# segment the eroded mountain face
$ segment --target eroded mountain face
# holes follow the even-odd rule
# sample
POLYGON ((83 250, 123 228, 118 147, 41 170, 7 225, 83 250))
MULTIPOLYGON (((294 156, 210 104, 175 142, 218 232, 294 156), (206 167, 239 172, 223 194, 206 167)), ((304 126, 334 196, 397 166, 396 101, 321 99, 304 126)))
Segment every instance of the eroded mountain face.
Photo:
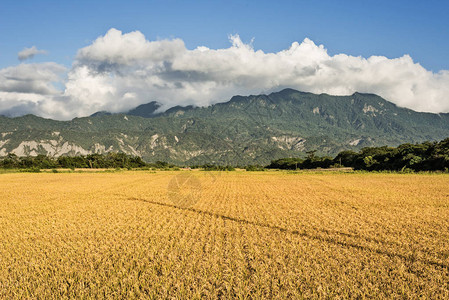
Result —
POLYGON ((281 157, 304 155, 305 151, 316 150, 321 154, 333 155, 343 150, 351 149, 356 150, 366 146, 397 145, 402 143, 444 139, 449 136, 449 114, 420 113, 398 107, 376 95, 356 93, 350 96, 332 96, 324 94, 318 95, 287 89, 276 93, 246 97, 236 96, 227 102, 204 107, 174 107, 163 113, 157 113, 158 105, 155 101, 124 114, 111 114, 103 112, 87 117, 64 122, 45 119, 30 115, 14 118, 0 117, 0 157, 12 153, 21 156, 44 154, 50 156, 73 155, 86 155, 92 153, 120 152, 140 156, 147 161, 161 160, 174 163, 191 164, 216 163, 225 164, 264 164, 281 157))

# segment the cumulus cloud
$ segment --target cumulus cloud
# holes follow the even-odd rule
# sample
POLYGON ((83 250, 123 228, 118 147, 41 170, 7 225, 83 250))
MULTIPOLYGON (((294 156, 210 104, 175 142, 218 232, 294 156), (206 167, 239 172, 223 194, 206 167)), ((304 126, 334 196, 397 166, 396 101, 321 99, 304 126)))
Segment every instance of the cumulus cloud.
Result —
POLYGON ((4 68, 0 70, 0 91, 7 92, 24 93, 48 95, 58 93, 58 90, 50 83, 59 81, 61 73, 68 71, 64 66, 54 63, 50 63, 32 64, 23 64, 13 67, 4 68))
MULTIPOLYGON (((31 64, 21 64, 17 66, 9 67, 0 70, 0 114, 14 116, 32 113, 48 117, 54 117, 55 108, 44 110, 44 106, 48 108, 48 104, 53 102, 57 97, 62 97, 62 91, 54 85, 62 82, 63 75, 68 71, 64 66, 50 62, 47 63, 31 64)), ((60 117, 58 114, 56 117, 60 117)))
POLYGON ((18 58, 21 62, 22 61, 33 58, 35 55, 40 54, 47 54, 47 51, 38 49, 34 46, 30 47, 32 48, 24 48, 22 51, 18 52, 18 58))
POLYGON ((26 111, 26 103, 30 103, 30 110, 42 115, 64 119, 86 115, 102 110, 122 112, 141 104, 156 100, 162 103, 164 109, 177 105, 191 105, 203 106, 224 101, 237 94, 243 95, 264 93, 288 87, 304 91, 337 95, 346 95, 358 92, 375 93, 398 105, 420 111, 449 112, 449 71, 431 72, 416 63, 407 55, 392 59, 381 56, 374 56, 367 58, 350 56, 345 54, 329 55, 323 45, 317 45, 309 39, 294 43, 287 49, 274 53, 266 53, 242 42, 238 35, 230 36, 230 48, 212 49, 202 46, 192 50, 187 49, 181 39, 149 41, 139 32, 124 33, 112 28, 105 35, 98 38, 88 46, 79 50, 60 92, 50 83, 58 79, 60 69, 42 65, 21 65, 0 70, 0 101, 13 101, 14 97, 21 101, 21 111, 26 111), (10 93, 27 93, 36 97, 29 101, 21 97, 11 96, 10 93), (35 76, 32 68, 38 68, 38 79, 29 77, 35 76))

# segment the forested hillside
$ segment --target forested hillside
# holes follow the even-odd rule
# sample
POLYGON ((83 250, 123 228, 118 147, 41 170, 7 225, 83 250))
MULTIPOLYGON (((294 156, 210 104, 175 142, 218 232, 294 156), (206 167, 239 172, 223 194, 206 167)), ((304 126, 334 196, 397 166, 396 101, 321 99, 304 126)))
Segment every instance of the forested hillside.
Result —
POLYGON ((332 96, 325 94, 318 95, 287 89, 270 95, 236 96, 229 101, 205 107, 174 107, 162 113, 158 112, 159 105, 154 101, 123 114, 97 113, 92 116, 65 121, 50 120, 30 115, 14 118, 0 117, 0 157, 12 153, 18 156, 29 156, 46 155, 51 157, 99 154, 118 152, 140 157, 147 162, 164 161, 177 164, 195 165, 209 163, 224 165, 267 164, 274 159, 286 157, 306 157, 306 152, 316 150, 316 154, 333 156, 344 150, 357 151, 365 147, 380 146, 396 146, 402 143, 414 143, 441 140, 449 136, 449 114, 420 113, 407 109, 398 107, 376 95, 355 93, 349 96, 332 96))

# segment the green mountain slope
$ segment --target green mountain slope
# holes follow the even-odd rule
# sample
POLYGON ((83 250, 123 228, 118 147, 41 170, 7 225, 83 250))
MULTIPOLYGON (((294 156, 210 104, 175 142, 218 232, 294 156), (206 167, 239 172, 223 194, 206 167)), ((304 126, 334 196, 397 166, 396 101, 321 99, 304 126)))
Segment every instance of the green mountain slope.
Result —
POLYGON ((100 114, 64 122, 45 119, 30 115, 14 118, 0 117, 0 156, 12 152, 18 155, 74 155, 118 151, 141 156, 148 161, 162 160, 180 164, 218 163, 223 164, 264 164, 281 157, 304 155, 305 151, 318 150, 319 154, 334 154, 347 149, 359 149, 366 146, 397 145, 407 142, 421 142, 427 140, 440 140, 449 136, 449 114, 420 113, 407 109, 398 107, 376 95, 355 93, 349 96, 332 96, 325 94, 318 95, 287 89, 276 93, 246 97, 236 96, 227 102, 204 107, 174 107, 161 114, 153 113, 158 106, 156 102, 132 110, 132 114, 100 114))

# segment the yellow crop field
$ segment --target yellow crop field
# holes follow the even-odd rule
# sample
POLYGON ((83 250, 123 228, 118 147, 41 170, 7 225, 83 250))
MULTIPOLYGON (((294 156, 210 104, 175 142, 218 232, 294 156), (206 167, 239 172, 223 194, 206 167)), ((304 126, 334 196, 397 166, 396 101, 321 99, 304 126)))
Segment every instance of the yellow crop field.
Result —
POLYGON ((126 171, 113 173, 28 173, 0 174, 0 299, 27 298, 55 299, 66 298, 222 298, 261 298, 449 298, 449 176, 444 174, 294 173, 276 171, 262 172, 146 171, 126 171))

